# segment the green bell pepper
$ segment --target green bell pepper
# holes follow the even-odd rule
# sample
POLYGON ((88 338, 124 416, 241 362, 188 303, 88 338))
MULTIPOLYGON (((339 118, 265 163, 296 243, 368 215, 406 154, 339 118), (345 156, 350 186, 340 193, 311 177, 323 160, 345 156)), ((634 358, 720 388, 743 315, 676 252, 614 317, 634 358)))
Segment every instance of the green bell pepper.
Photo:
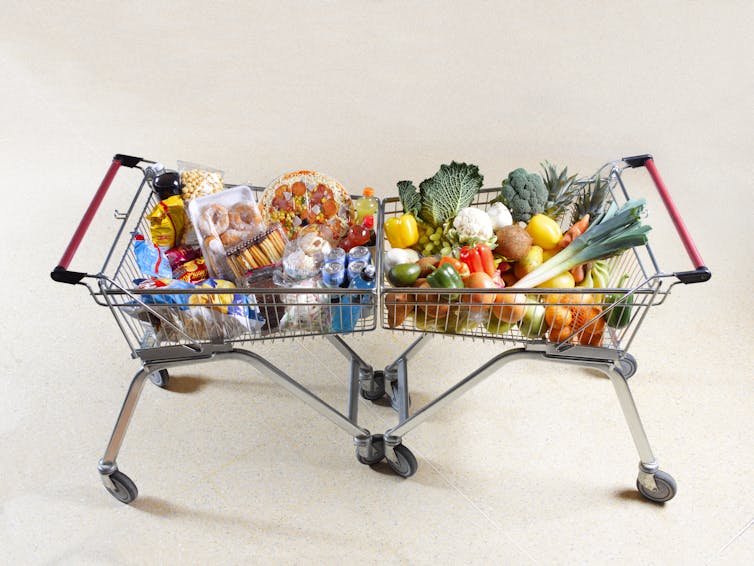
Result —
POLYGON ((426 281, 432 288, 453 289, 460 289, 464 287, 461 277, 457 270, 450 263, 444 263, 427 276, 426 281))

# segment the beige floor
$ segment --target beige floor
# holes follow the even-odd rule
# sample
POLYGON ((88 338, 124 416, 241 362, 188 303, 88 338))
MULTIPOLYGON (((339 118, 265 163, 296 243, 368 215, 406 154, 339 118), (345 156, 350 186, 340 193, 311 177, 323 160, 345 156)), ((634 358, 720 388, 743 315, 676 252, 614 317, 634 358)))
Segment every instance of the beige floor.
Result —
MULTIPOLYGON (((751 237, 754 69, 750 37, 754 15, 751 2, 578 3, 470 2, 272 2, 141 2, 6 2, 0 27, 0 172, 4 210, 0 405, 0 562, 6 564, 552 564, 742 564, 754 561, 754 458, 751 435, 754 414, 751 237), (491 187, 517 166, 535 169, 544 158, 587 174, 605 161, 628 154, 652 152, 714 276, 708 284, 676 288, 666 304, 652 311, 631 349, 641 367, 630 383, 658 460, 678 481, 678 497, 664 506, 645 503, 634 490, 638 459, 609 381, 585 370, 533 363, 509 365, 404 438, 419 460, 419 472, 408 480, 357 464, 349 437, 245 365, 219 363, 176 370, 170 391, 146 387, 118 463, 138 484, 141 497, 131 506, 120 505, 102 489, 96 467, 136 364, 108 312, 94 305, 84 289, 53 284, 48 277, 111 158, 118 151, 171 163, 185 159, 223 167, 230 181, 262 184, 292 168, 316 168, 336 176, 354 193, 369 183, 381 197, 395 195, 397 179, 421 180, 451 159, 477 162, 491 187)), ((253 347, 339 408, 345 408, 346 361, 323 339, 253 347)), ((436 339, 409 364, 413 399, 417 408, 500 350, 500 345, 436 339)), ((96 271, 112 236, 111 210, 124 204, 131 187, 125 180, 113 190, 72 268, 96 271)), ((659 205, 650 210, 652 239, 664 270, 690 266, 659 205)), ((378 331, 350 342, 377 368, 391 361, 413 336, 378 331)), ((396 423, 392 409, 360 402, 360 422, 376 433, 396 423)), ((632 192, 652 196, 646 176, 637 175, 632 192)))

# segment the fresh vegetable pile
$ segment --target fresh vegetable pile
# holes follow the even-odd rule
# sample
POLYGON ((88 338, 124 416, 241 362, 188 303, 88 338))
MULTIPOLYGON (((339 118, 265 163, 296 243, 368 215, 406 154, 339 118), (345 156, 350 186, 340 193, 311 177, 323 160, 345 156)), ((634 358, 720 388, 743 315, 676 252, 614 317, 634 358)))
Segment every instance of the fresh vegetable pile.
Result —
MULTIPOLYGON (((484 209, 473 206, 484 182, 477 166, 453 161, 417 187, 410 181, 399 181, 397 190, 404 212, 385 221, 386 250, 385 269, 389 283, 400 290, 386 294, 389 328, 401 327, 407 319, 419 330, 463 333, 473 329, 496 335, 507 334, 515 329, 524 337, 601 346, 607 328, 622 329, 632 321, 633 295, 628 292, 608 295, 594 291, 609 284, 611 259, 634 247, 645 245, 650 227, 640 222, 646 204, 643 199, 630 200, 620 207, 612 201, 605 179, 597 178, 576 183, 576 176, 547 162, 541 164, 543 176, 517 167, 503 181, 499 195, 484 209), (472 288, 480 292, 448 292, 472 288)), ((616 273, 615 278, 621 286, 629 275, 616 273)))

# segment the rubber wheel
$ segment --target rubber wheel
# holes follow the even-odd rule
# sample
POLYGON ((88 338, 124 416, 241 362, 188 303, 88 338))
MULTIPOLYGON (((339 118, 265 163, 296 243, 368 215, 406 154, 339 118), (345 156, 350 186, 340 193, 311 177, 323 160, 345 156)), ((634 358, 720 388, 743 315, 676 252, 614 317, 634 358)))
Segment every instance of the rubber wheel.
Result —
POLYGON ((357 460, 362 464, 370 466, 377 464, 384 459, 385 455, 384 442, 384 438, 382 434, 372 435, 372 446, 378 452, 371 458, 366 458, 360 455, 357 448, 356 456, 357 460))
POLYGON ((169 375, 168 370, 164 369, 150 374, 150 379, 153 384, 161 388, 166 388, 169 382, 169 375))
POLYGON ((677 489, 675 480, 668 474, 658 469, 654 474, 654 479, 657 486, 657 491, 650 491, 637 480, 637 488, 643 497, 651 501, 661 503, 668 501, 676 495, 677 489))
POLYGON ((110 481, 114 484, 113 488, 106 486, 107 491, 119 501, 126 504, 130 503, 136 499, 138 495, 138 489, 131 479, 120 471, 116 470, 111 474, 109 476, 110 481))
POLYGON ((388 458, 387 461, 393 471, 398 475, 404 478, 408 478, 415 474, 418 468, 417 461, 412 452, 408 448, 401 444, 399 444, 393 449, 398 461, 397 465, 388 458))
POLYGON ((375 401, 380 399, 386 395, 384 373, 378 370, 373 372, 373 379, 376 386, 373 391, 368 391, 362 388, 360 392, 361 397, 370 401, 375 401))

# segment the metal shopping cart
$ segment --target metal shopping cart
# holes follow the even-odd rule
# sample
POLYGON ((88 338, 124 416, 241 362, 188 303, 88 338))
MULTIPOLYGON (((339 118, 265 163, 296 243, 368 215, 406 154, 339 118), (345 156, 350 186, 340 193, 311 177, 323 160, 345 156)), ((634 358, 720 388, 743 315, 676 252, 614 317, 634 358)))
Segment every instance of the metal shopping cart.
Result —
MULTIPOLYGON (((52 276, 56 282, 84 285, 97 304, 110 309, 134 357, 140 360, 141 366, 132 380, 98 469, 107 490, 122 503, 131 503, 139 493, 133 481, 118 469, 117 457, 147 378, 160 387, 167 387, 172 368, 224 359, 234 359, 248 363, 353 437, 358 461, 368 466, 384 458, 381 435, 374 435, 357 424, 359 396, 373 398, 382 394, 376 372, 345 341, 342 336, 376 330, 378 290, 303 288, 280 288, 264 270, 244 289, 138 289, 133 282, 143 276, 137 264, 132 243, 135 231, 148 237, 150 232, 145 218, 159 201, 151 187, 155 176, 154 161, 117 153, 52 276), (297 340, 309 336, 324 336, 351 363, 345 411, 339 411, 261 355, 240 346, 258 341, 297 340), (121 166, 138 172, 139 182, 134 196, 128 195, 127 210, 115 214, 115 238, 100 269, 93 273, 70 271, 69 266, 121 166), (254 325, 229 316, 230 309, 246 308, 254 315, 254 325), (339 325, 332 325, 335 319, 342 321, 339 325)), ((376 221, 377 241, 372 254, 378 271, 381 257, 381 220, 376 221)))
MULTIPOLYGON (((644 497, 655 502, 666 502, 676 494, 676 484, 672 477, 660 469, 645 432, 628 385, 628 380, 637 371, 637 364, 629 349, 650 308, 661 305, 677 283, 687 284, 707 281, 711 275, 695 246, 658 172, 651 155, 641 155, 608 163, 589 178, 576 181, 579 195, 601 186, 608 191, 607 201, 621 205, 630 199, 624 179, 625 171, 643 166, 649 172, 695 268, 689 271, 664 272, 660 268, 650 245, 631 249, 608 261, 609 279, 603 288, 543 289, 509 289, 503 296, 498 289, 460 289, 394 288, 385 283, 380 292, 381 325, 390 331, 421 334, 400 355, 379 374, 379 379, 388 384, 399 414, 399 424, 387 430, 380 439, 391 467, 402 476, 409 477, 417 471, 417 460, 401 440, 405 435, 461 395, 514 360, 533 359, 597 369, 607 374, 614 388, 640 457, 637 488, 644 497), (427 336, 438 335, 498 341, 505 349, 414 413, 409 413, 408 361, 426 342, 427 336), (521 319, 510 312, 539 310, 538 316, 521 319)), ((481 190, 472 206, 487 209, 500 190, 494 188, 481 190)), ((384 219, 403 214, 400 199, 390 198, 382 201, 384 219)), ((567 227, 577 219, 572 205, 561 221, 567 227)))

